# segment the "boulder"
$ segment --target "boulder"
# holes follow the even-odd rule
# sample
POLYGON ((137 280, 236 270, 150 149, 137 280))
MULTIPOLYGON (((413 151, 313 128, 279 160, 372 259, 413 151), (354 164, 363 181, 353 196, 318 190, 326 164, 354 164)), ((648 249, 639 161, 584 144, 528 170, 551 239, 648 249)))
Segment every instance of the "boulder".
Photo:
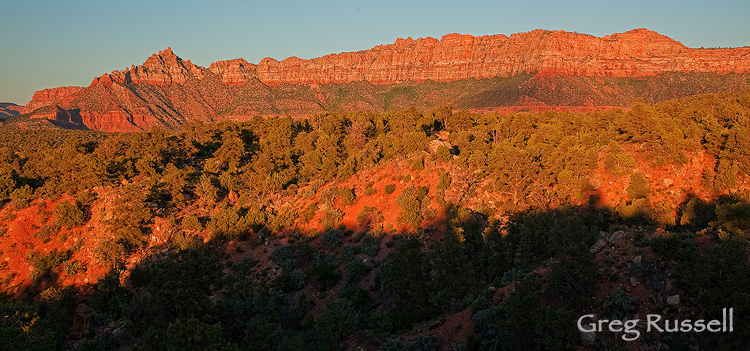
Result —
POLYGON ((599 251, 605 246, 606 246, 606 242, 602 239, 599 239, 598 241, 593 244, 590 248, 590 252, 593 253, 595 253, 599 251))
POLYGON ((620 230, 613 233, 612 234, 609 239, 609 242, 613 244, 617 243, 624 235, 625 234, 624 231, 620 230))

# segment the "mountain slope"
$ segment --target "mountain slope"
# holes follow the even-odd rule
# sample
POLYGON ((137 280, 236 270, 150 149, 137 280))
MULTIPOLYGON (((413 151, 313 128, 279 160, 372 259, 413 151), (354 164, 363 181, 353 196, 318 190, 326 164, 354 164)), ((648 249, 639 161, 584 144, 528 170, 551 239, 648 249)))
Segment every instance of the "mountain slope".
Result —
POLYGON ((5 117, 10 117, 19 115, 21 110, 23 109, 23 106, 19 106, 15 104, 11 103, 0 103, 0 118, 5 117))
POLYGON ((324 111, 382 111, 413 106, 423 110, 445 105, 479 110, 501 108, 513 110, 531 109, 542 110, 562 106, 575 109, 603 106, 627 106, 639 98, 652 102, 693 94, 750 88, 750 48, 716 49, 693 49, 656 32, 640 29, 599 38, 570 32, 537 30, 527 33, 476 37, 451 33, 441 38, 400 39, 393 43, 362 51, 336 54, 305 60, 294 57, 279 61, 267 58, 256 65, 241 59, 214 62, 207 69, 179 57, 169 48, 151 56, 143 64, 96 77, 87 88, 70 87, 38 91, 22 111, 50 119, 35 112, 38 108, 54 105, 65 111, 60 118, 78 123, 77 127, 106 131, 139 131, 154 126, 174 128, 193 120, 209 121, 226 119, 241 120, 257 116, 280 115, 305 116, 324 111))

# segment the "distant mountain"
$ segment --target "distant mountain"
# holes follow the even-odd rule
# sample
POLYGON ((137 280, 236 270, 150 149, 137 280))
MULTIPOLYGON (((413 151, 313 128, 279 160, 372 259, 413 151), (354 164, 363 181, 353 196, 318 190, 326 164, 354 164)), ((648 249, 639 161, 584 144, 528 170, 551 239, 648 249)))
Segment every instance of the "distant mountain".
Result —
POLYGON ((15 116, 20 115, 24 107, 22 106, 17 105, 13 103, 0 103, 0 118, 11 117, 15 116))
POLYGON ((441 38, 399 39, 394 43, 362 51, 334 54, 308 60, 293 57, 279 61, 267 57, 256 65, 241 59, 214 62, 206 69, 179 57, 169 48, 151 56, 143 64, 96 77, 87 88, 67 87, 38 91, 22 111, 33 119, 44 119, 84 128, 107 131, 140 131, 156 125, 174 129, 191 120, 247 119, 256 116, 280 115, 305 116, 328 110, 382 111, 413 106, 422 110, 448 105, 458 108, 505 111, 559 109, 575 110, 629 105, 638 98, 652 102, 705 92, 750 89, 750 48, 712 49, 693 49, 658 33, 643 28, 600 38, 578 33, 536 30, 528 33, 474 37, 469 35, 449 34, 441 38))

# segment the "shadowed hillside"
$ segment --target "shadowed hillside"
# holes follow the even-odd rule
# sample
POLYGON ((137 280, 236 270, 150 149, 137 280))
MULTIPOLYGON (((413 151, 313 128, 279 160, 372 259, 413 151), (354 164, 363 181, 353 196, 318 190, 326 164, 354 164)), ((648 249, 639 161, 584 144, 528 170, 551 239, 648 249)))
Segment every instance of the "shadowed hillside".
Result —
POLYGON ((0 103, 0 118, 17 116, 21 114, 21 110, 24 106, 19 106, 15 104, 11 103, 0 103))

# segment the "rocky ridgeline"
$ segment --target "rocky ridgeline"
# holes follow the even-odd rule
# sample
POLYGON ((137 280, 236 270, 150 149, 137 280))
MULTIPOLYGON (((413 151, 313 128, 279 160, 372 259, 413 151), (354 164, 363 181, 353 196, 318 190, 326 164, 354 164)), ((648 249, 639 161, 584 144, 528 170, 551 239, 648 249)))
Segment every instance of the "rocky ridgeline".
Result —
MULTIPOLYGON (((138 131, 156 125, 175 127, 189 120, 239 119, 260 114, 311 114, 329 108, 327 100, 333 93, 319 90, 322 85, 359 83, 382 86, 418 84, 424 82, 445 82, 532 74, 541 77, 650 77, 667 72, 724 74, 750 72, 750 48, 716 49, 693 49, 658 33, 643 29, 600 37, 568 32, 536 30, 521 34, 481 36, 449 34, 440 38, 400 39, 392 44, 378 46, 368 50, 328 55, 308 60, 293 57, 280 61, 266 57, 256 65, 240 59, 213 62, 207 69, 179 57, 169 48, 151 56, 141 65, 103 75, 94 79, 89 87, 63 87, 38 91, 22 111, 30 114, 41 107, 55 105, 72 113, 87 128, 108 131, 138 131)), ((341 97, 351 106, 381 104, 380 110, 388 107, 388 94, 380 102, 376 96, 341 97)), ((498 103, 491 96, 509 96, 506 92, 484 94, 475 108, 497 107, 498 103)), ((514 104, 528 105, 523 101, 539 102, 527 92, 518 91, 514 104)), ((631 94, 626 91, 600 91, 596 94, 631 94)), ((747 84, 746 78, 741 78, 740 87, 747 84)), ((670 94, 676 97, 694 92, 670 94)), ((548 84, 545 80, 534 84, 548 84)), ((541 88, 556 90, 554 86, 541 88)), ((461 94, 479 94, 472 91, 461 94)), ((540 90, 532 87, 528 91, 540 90)))
MULTIPOLYGON (((750 71, 750 48, 716 49, 691 49, 670 38, 645 29, 638 29, 610 35, 602 38, 570 32, 536 30, 526 33, 474 37, 470 35, 448 34, 441 38, 399 39, 394 44, 378 46, 368 50, 328 55, 308 60, 292 57, 280 61, 265 57, 257 66, 242 59, 218 61, 211 64, 208 70, 220 76, 225 85, 242 85, 254 77, 267 85, 347 83, 365 81, 375 84, 394 84, 404 82, 423 82, 429 80, 447 82, 473 78, 507 77, 523 73, 536 73, 550 75, 628 77, 651 76, 666 72, 682 72, 745 73, 750 71)), ((157 84, 185 83, 189 72, 200 78, 205 69, 180 59, 169 48, 151 56, 143 65, 109 74, 111 79, 118 82, 157 84)))
POLYGON ((208 70, 221 77, 221 81, 225 84, 233 86, 244 86, 251 78, 255 77, 256 65, 248 63, 245 59, 234 59, 232 60, 227 60, 214 62, 209 66, 208 70))
POLYGON ((41 107, 52 105, 59 105, 65 108, 69 107, 72 101, 81 90, 85 89, 81 87, 69 86, 67 87, 60 87, 42 90, 35 92, 30 102, 23 108, 22 113, 29 113, 41 107))
POLYGON ((399 39, 394 44, 375 47, 369 50, 329 55, 305 61, 294 57, 279 61, 268 58, 262 60, 257 67, 257 76, 263 82, 270 85, 282 84, 345 83, 357 81, 366 81, 376 84, 390 84, 407 81, 420 82, 430 80, 446 82, 472 78, 506 77, 518 74, 535 72, 551 75, 631 77, 651 76, 666 72, 686 72, 744 73, 750 71, 750 48, 720 49, 691 49, 670 38, 645 29, 637 29, 624 33, 614 34, 600 38, 588 35, 559 31, 534 30, 528 33, 474 37, 470 35, 450 34, 439 40, 433 38, 399 39))
POLYGON ((19 115, 24 108, 24 106, 20 106, 12 103, 0 103, 0 118, 10 117, 19 115))
POLYGON ((151 56, 141 65, 137 66, 133 66, 123 71, 115 71, 109 74, 105 74, 92 82, 93 85, 101 81, 105 81, 110 80, 122 84, 130 83, 135 84, 165 85, 178 84, 185 84, 191 74, 201 80, 204 68, 195 65, 189 60, 183 60, 173 53, 171 47, 151 56))

